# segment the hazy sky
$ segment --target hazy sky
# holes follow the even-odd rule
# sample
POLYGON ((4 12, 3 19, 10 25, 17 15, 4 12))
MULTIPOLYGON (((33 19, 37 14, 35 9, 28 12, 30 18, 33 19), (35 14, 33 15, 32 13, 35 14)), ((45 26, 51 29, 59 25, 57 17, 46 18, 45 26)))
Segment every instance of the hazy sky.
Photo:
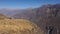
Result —
POLYGON ((19 8, 22 9, 30 7, 34 7, 32 8, 38 7, 45 4, 56 4, 60 3, 60 0, 0 0, 0 8, 8 8, 19 9, 19 8))

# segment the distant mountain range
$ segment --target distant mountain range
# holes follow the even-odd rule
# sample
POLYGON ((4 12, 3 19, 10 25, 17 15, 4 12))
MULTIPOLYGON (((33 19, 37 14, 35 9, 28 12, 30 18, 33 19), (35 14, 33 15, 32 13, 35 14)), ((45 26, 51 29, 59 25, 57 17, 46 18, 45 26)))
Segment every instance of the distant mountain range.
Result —
POLYGON ((5 9, 0 9, 0 13, 1 13, 7 16, 12 16, 16 14, 20 13, 24 10, 16 9, 7 9, 3 8, 5 9))

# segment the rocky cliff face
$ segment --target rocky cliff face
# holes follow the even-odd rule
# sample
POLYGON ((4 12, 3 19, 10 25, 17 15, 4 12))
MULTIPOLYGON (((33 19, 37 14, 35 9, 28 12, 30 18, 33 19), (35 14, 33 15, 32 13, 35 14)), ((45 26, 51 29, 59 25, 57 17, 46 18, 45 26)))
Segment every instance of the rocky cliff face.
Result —
POLYGON ((16 18, 20 18, 27 19, 35 23, 39 26, 46 31, 46 27, 50 27, 48 26, 54 27, 54 28, 53 33, 54 33, 54 34, 56 34, 58 33, 55 33, 54 32, 58 32, 57 31, 57 28, 60 32, 60 24, 59 26, 60 22, 60 4, 57 4, 53 5, 44 5, 41 7, 29 10, 27 10, 23 13, 17 14, 13 16, 16 18))

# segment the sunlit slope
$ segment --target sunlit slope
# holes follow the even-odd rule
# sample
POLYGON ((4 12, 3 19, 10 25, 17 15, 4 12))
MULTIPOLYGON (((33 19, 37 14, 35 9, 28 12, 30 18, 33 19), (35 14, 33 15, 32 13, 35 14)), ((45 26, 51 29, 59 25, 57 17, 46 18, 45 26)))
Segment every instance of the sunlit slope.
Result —
POLYGON ((0 20, 0 34, 43 34, 44 33, 43 30, 38 27, 36 27, 38 26, 34 24, 27 20, 21 19, 2 19, 4 20, 0 20))
POLYGON ((0 14, 0 20, 3 19, 10 19, 10 17, 8 17, 2 14, 0 14))

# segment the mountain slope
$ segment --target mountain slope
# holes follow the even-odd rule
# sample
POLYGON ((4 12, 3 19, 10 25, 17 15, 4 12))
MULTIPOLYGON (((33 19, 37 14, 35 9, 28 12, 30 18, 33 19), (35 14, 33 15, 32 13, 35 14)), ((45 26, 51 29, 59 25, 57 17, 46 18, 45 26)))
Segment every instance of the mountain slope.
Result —
POLYGON ((2 14, 0 14, 0 34, 44 34, 44 30, 43 30, 35 24, 29 21, 30 20, 22 19, 16 19, 8 17, 2 14))
POLYGON ((0 34, 44 34, 43 30, 41 29, 36 25, 27 20, 21 19, 3 19, 5 20, 0 20, 0 34))
POLYGON ((6 19, 10 19, 10 17, 8 17, 2 14, 0 14, 0 20, 3 19, 1 20, 6 19))
MULTIPOLYGON (((33 9, 29 10, 27 10, 23 13, 20 13, 13 16, 14 17, 16 18, 27 19, 35 23, 43 29, 46 30, 46 27, 50 27, 48 26, 54 27, 54 29, 53 31, 57 32, 55 30, 57 30, 57 28, 60 32, 60 24, 59 26, 60 22, 59 19, 60 21, 60 4, 56 4, 52 5, 50 4, 48 5, 44 5, 38 8, 33 9)), ((58 33, 54 33, 52 34, 56 34, 58 33)))

